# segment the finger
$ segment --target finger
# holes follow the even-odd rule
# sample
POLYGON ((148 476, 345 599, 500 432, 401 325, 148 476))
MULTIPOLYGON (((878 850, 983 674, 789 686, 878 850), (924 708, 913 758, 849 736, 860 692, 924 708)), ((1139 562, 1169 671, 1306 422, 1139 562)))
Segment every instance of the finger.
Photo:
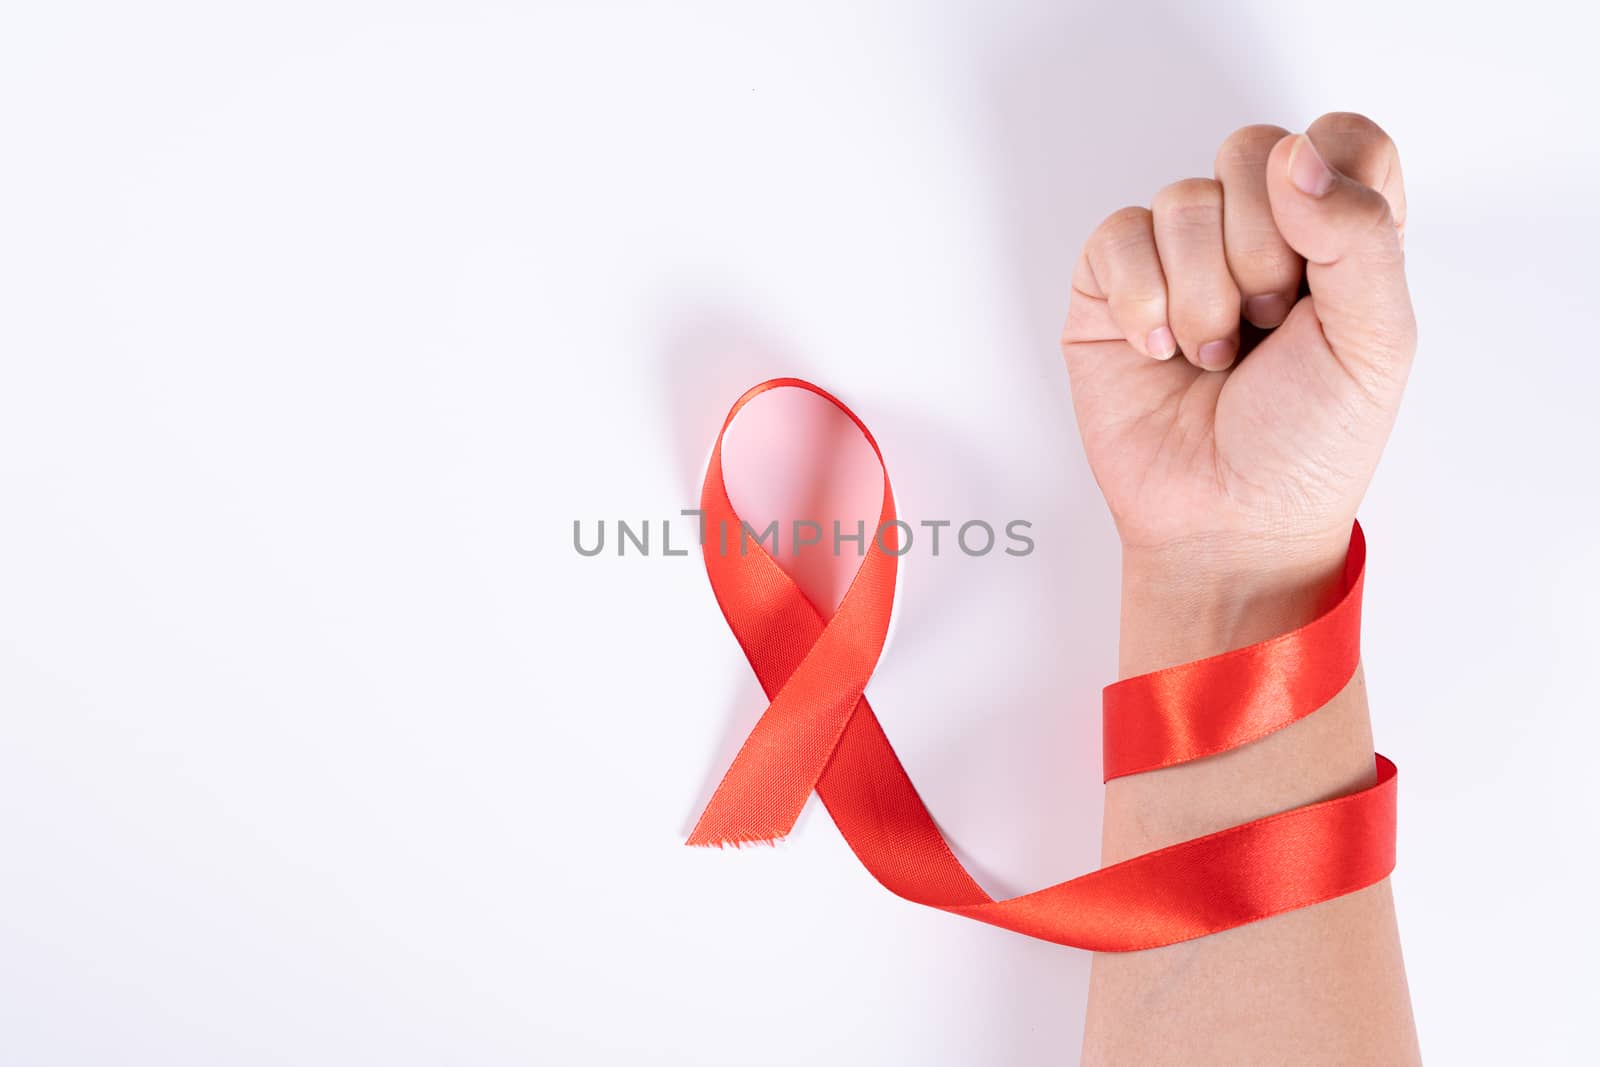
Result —
POLYGON ((1403 267, 1404 261, 1389 202, 1383 193, 1331 168, 1310 136, 1298 135, 1281 141, 1271 152, 1268 165, 1268 188, 1274 219, 1290 246, 1307 260, 1306 276, 1316 317, 1324 339, 1340 362, 1366 386, 1402 383, 1415 345, 1415 329, 1403 267))
POLYGON ((1104 302, 1105 310, 1116 333, 1141 354, 1157 359, 1168 359, 1176 352, 1176 343, 1168 322, 1168 302, 1166 281, 1157 252, 1150 211, 1136 206, 1114 212, 1095 230, 1086 243, 1074 277, 1074 304, 1084 299, 1104 302))
POLYGON ((1209 179, 1188 179, 1166 187, 1157 194, 1152 205, 1156 245, 1168 286, 1169 318, 1180 349, 1192 363, 1210 371, 1229 367, 1238 351, 1240 294, 1228 269, 1223 247, 1222 186, 1209 179))
POLYGON ((1345 111, 1322 115, 1305 131, 1322 156, 1335 170, 1360 183, 1381 193, 1388 203, 1394 223, 1403 240, 1407 208, 1398 148, 1384 130, 1366 116, 1345 111))
POLYGON ((1274 145, 1289 133, 1277 126, 1256 125, 1243 128, 1230 135, 1220 148, 1215 161, 1215 174, 1223 189, 1223 229, 1224 249, 1229 269, 1241 294, 1244 317, 1260 328, 1274 328, 1284 320, 1297 295, 1304 263, 1283 238, 1273 219, 1267 189, 1267 160, 1274 145))

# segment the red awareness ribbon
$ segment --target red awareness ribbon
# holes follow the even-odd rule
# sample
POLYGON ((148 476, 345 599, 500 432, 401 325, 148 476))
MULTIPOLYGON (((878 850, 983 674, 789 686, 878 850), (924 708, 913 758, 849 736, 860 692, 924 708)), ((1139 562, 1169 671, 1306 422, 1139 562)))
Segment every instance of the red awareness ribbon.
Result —
MULTIPOLYGON (((918 795, 863 694, 882 650, 892 608, 900 532, 886 467, 878 536, 834 614, 826 619, 758 542, 748 551, 726 548, 720 535, 702 537, 705 566, 718 603, 770 701, 693 828, 688 845, 722 845, 772 841, 788 835, 813 789, 859 860, 884 887, 907 900, 1064 945, 1099 951, 1132 951, 1194 939, 1358 890, 1386 878, 1395 863, 1396 767, 1375 754, 1376 782, 1357 792, 1290 810, 1147 853, 1035 892, 1000 901, 989 896, 959 863, 918 795)), ((1357 669, 1365 543, 1359 525, 1354 526, 1340 593, 1331 609, 1299 629, 1251 646, 1115 683, 1103 690, 1105 780, 1167 767, 1241 746, 1311 714, 1341 690, 1357 669)), ((743 406, 766 391, 787 388, 804 389, 830 402, 853 421, 883 464, 877 443, 861 420, 835 397, 809 382, 786 377, 756 385, 734 404, 713 448, 702 492, 703 530, 741 530, 723 480, 722 437, 743 406)))

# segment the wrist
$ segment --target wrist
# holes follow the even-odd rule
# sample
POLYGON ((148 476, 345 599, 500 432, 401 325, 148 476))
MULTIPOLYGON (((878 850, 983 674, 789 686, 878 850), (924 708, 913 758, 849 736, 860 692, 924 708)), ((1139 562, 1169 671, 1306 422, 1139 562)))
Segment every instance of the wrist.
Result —
POLYGON ((1338 589, 1348 547, 1348 529, 1336 535, 1289 541, 1265 538, 1177 543, 1153 547, 1124 545, 1122 564, 1122 594, 1119 669, 1123 678, 1250 645, 1296 628, 1320 615, 1338 589))
MULTIPOLYGON (((1120 675, 1125 678, 1212 656, 1288 633, 1322 615, 1341 592, 1350 536, 1347 527, 1337 539, 1286 543, 1269 541, 1196 544, 1151 551, 1124 545, 1120 675)), ((1345 794, 1372 781, 1373 759, 1365 696, 1358 670, 1353 680, 1317 712, 1246 745, 1203 759, 1114 779, 1107 784, 1103 852, 1107 863, 1308 803, 1345 794)))

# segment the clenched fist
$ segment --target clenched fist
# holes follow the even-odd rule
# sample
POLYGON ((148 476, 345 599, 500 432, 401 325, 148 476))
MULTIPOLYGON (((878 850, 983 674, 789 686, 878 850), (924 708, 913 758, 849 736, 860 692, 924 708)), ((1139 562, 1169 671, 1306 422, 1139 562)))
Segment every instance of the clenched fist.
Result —
POLYGON ((1390 431, 1415 348, 1415 328, 1403 268, 1404 195, 1397 149, 1381 129, 1363 116, 1336 113, 1320 117, 1303 135, 1268 126, 1247 126, 1228 138, 1217 153, 1214 178, 1181 180, 1156 193, 1150 206, 1117 210, 1089 237, 1076 266, 1063 344, 1076 412, 1089 462, 1117 523, 1128 567, 1174 585, 1210 579, 1219 587, 1242 580, 1322 574, 1342 560, 1352 520, 1390 431))

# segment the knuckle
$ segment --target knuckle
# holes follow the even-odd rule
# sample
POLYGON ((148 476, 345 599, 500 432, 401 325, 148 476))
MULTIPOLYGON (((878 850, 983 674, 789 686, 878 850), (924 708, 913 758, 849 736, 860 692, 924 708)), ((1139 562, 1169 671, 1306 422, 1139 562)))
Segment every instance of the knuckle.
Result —
POLYGON ((1144 242, 1150 232, 1151 212, 1143 207, 1130 206, 1119 209, 1106 217, 1096 229, 1090 240, 1091 246, 1102 251, 1111 252, 1144 242))
POLYGON ((1165 302, 1165 294, 1159 290, 1147 287, 1140 288, 1116 294, 1111 301, 1114 312, 1118 318, 1135 320, 1154 317, 1158 317, 1163 310, 1165 302))
POLYGON ((1149 209, 1138 206, 1126 206, 1111 213, 1101 224, 1100 231, 1109 233, 1124 234, 1133 231, 1141 231, 1147 226, 1150 215, 1149 209))
POLYGON ((1220 217, 1222 206, 1222 189, 1220 183, 1212 179, 1192 178, 1174 183, 1157 192, 1152 205, 1154 215, 1167 225, 1213 225, 1220 217))
POLYGON ((1273 146, 1280 140, 1289 135, 1289 131, 1277 126, 1268 124, 1252 124, 1237 129, 1222 142, 1215 158, 1215 171, 1220 174, 1264 164, 1273 146))
POLYGON ((1112 318, 1122 328, 1131 332, 1148 330, 1166 320, 1168 310, 1165 291, 1144 286, 1134 289, 1113 294, 1109 301, 1112 318))
POLYGON ((1236 292, 1206 290, 1185 293, 1180 300, 1175 298, 1174 317, 1195 328, 1222 326, 1230 330, 1237 321, 1239 313, 1239 300, 1236 292))
POLYGON ((1269 239, 1263 235, 1247 237, 1232 244, 1228 251, 1229 266, 1243 281, 1275 287, 1286 287, 1288 280, 1298 275, 1301 269, 1301 259, 1279 240, 1269 239))

